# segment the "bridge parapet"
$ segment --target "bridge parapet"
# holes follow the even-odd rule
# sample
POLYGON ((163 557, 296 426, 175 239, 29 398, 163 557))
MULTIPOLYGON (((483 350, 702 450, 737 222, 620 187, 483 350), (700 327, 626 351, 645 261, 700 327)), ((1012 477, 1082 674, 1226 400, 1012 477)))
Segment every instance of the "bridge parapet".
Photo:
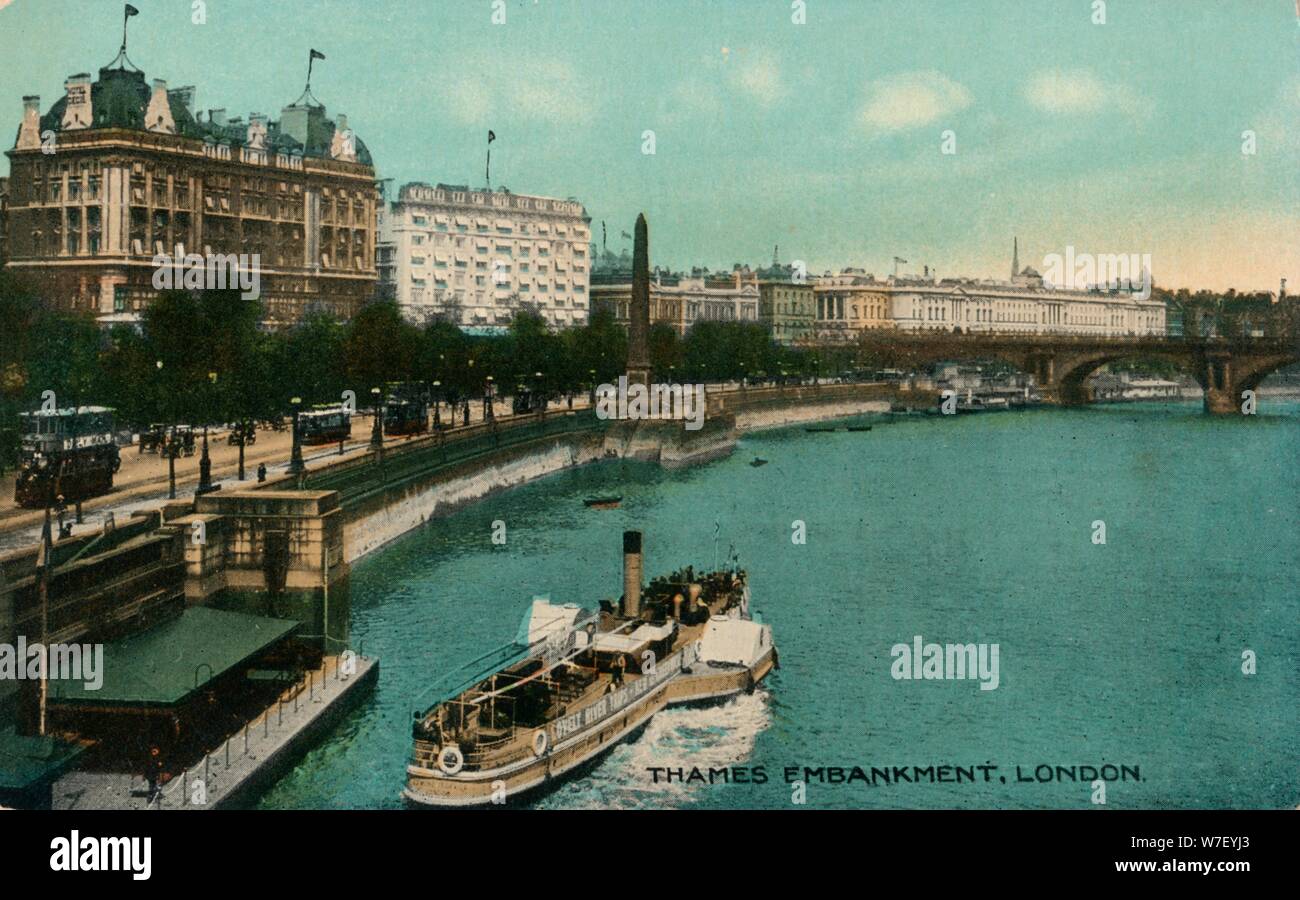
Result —
POLYGON ((858 349, 879 363, 916 369, 943 361, 997 359, 1034 376, 1045 402, 1063 405, 1080 405, 1093 401, 1086 380, 1102 365, 1132 358, 1155 358, 1169 360, 1198 381, 1205 393, 1204 408, 1208 414, 1226 414, 1239 412, 1243 391, 1252 390, 1272 371, 1300 361, 1300 341, 1287 337, 1185 338, 1153 335, 1117 337, 1018 333, 895 332, 863 332, 858 349))

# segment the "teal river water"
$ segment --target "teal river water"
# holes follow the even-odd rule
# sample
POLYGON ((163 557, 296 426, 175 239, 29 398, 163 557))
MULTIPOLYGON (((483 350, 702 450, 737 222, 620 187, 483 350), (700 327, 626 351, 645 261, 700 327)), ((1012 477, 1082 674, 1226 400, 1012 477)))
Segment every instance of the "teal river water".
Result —
POLYGON ((533 593, 587 605, 620 592, 621 529, 645 531, 648 574, 713 563, 716 521, 723 560, 732 543, 750 574, 755 606, 773 626, 782 664, 761 690, 717 707, 665 710, 632 742, 618 747, 590 771, 536 802, 540 806, 789 808, 793 798, 784 767, 998 766, 972 783, 807 783, 806 807, 1089 807, 1091 785, 1066 778, 1027 782, 1039 766, 1136 766, 1141 777, 1107 784, 1110 807, 1289 807, 1300 803, 1300 619, 1296 569, 1300 554, 1300 404, 1275 402, 1255 418, 1206 418, 1197 404, 1118 406, 894 420, 865 433, 808 433, 798 428, 748 434, 730 458, 679 471, 617 460, 565 472, 492 497, 415 531, 356 565, 352 574, 353 633, 383 664, 377 691, 260 799, 263 808, 399 808, 413 697, 433 676, 511 638, 533 593), (928 641, 999 644, 1000 685, 986 692, 973 680, 894 680, 890 648, 916 635, 928 641), (653 784, 648 768, 762 766, 766 784, 653 784), (622 509, 597 513, 581 505, 584 495, 622 493, 622 509), (507 522, 507 545, 492 546, 492 521, 507 522), (807 544, 791 542, 793 520, 806 522, 807 544), (1244 650, 1256 654, 1258 674, 1242 674, 1244 650), (1106 544, 1092 543, 1094 520, 1106 524, 1106 544))

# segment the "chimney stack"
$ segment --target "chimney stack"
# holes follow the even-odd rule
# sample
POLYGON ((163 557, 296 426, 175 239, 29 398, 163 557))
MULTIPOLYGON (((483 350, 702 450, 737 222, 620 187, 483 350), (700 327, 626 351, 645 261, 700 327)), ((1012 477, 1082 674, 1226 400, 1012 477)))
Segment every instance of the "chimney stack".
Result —
POLYGON ((196 90, 195 86, 191 85, 168 90, 168 95, 179 101, 186 109, 191 116, 195 116, 196 90))
POLYGON ((14 149, 21 150, 35 149, 41 146, 39 105, 40 99, 38 95, 23 96, 23 117, 14 149))
POLYGON ((628 617, 639 616, 643 566, 642 549, 642 532, 628 529, 623 535, 624 565, 624 599, 623 614, 628 617))

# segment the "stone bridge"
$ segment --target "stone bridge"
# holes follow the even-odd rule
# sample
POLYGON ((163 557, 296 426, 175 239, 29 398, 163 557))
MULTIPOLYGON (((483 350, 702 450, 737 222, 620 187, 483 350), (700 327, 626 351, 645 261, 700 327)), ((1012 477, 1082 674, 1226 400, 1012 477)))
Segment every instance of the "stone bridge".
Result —
POLYGON ((881 365, 916 370, 941 361, 1001 360, 1035 377, 1045 402, 1063 405, 1083 405, 1093 400, 1085 380, 1103 365, 1128 359, 1155 358, 1170 360, 1195 379, 1204 390, 1204 411, 1217 415, 1240 412, 1243 391, 1254 390, 1267 375, 1284 366, 1300 362, 1300 341, 1293 338, 1245 338, 1091 337, 1025 334, 966 334, 947 332, 864 331, 857 346, 863 356, 881 365))

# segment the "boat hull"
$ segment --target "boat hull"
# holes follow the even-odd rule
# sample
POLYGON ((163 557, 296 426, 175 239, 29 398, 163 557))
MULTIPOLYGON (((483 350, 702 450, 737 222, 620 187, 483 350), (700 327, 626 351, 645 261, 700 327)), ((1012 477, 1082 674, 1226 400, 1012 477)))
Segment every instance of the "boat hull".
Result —
POLYGON ((698 661, 689 672, 683 671, 650 691, 611 717, 558 744, 543 756, 491 770, 446 774, 438 770, 412 765, 407 766, 408 782, 401 795, 408 805, 420 807, 472 807, 504 804, 551 785, 559 778, 608 751, 637 732, 658 712, 668 706, 722 699, 752 690, 775 666, 775 650, 770 648, 751 665, 716 669, 698 661))

